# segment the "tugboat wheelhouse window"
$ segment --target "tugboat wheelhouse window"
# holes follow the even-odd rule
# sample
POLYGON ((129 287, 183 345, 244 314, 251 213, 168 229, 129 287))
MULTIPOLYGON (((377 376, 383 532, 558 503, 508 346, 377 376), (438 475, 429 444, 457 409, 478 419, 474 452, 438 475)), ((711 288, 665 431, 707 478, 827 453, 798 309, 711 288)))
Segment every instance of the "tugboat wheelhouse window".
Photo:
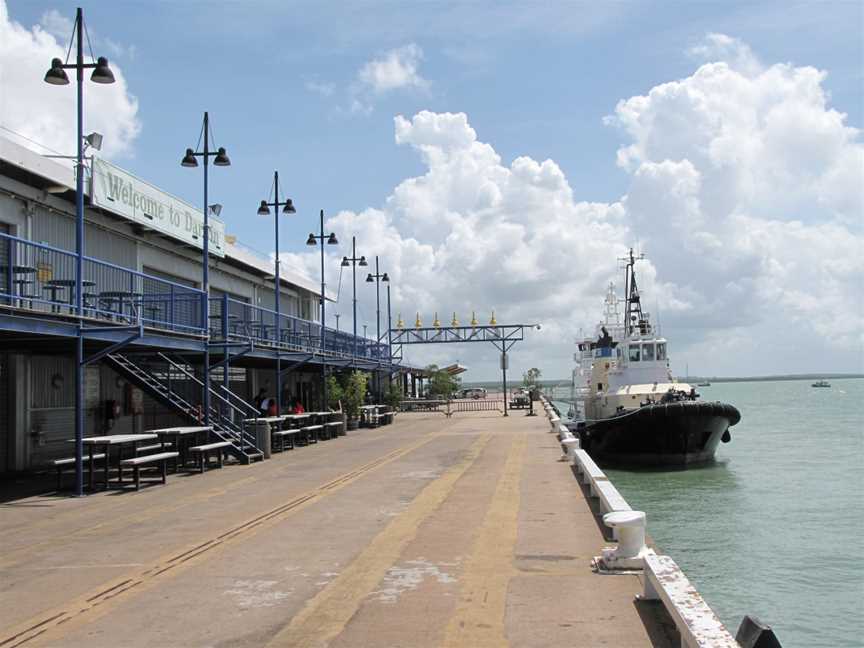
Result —
POLYGON ((657 343, 657 360, 659 361, 666 360, 666 343, 657 343))
POLYGON ((629 362, 640 362, 640 347, 637 343, 637 345, 633 345, 629 346, 629 362))
POLYGON ((654 352, 655 348, 653 343, 647 343, 642 345, 642 361, 654 361, 654 352))

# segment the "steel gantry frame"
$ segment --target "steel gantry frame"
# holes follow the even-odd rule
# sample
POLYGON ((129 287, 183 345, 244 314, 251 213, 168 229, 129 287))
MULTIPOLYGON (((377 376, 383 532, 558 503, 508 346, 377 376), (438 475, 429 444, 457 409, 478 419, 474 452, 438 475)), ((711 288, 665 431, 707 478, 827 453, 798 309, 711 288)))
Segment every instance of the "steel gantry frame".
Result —
POLYGON ((403 345, 424 344, 471 343, 477 342, 492 343, 501 354, 502 383, 504 402, 504 416, 508 416, 507 377, 508 352, 518 342, 524 340, 526 328, 541 328, 538 324, 497 324, 493 325, 420 327, 409 329, 388 329, 388 339, 391 349, 391 364, 395 358, 402 359, 402 349, 403 345))

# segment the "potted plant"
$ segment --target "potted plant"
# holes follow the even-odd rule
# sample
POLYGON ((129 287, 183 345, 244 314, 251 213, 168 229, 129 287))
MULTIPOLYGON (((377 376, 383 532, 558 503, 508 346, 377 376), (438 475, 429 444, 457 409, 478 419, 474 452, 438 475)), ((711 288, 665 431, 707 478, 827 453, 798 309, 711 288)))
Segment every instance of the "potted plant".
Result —
POLYGON ((347 416, 347 430, 356 430, 359 426, 360 408, 364 402, 366 394, 368 377, 365 373, 355 370, 348 374, 345 379, 342 389, 343 403, 344 409, 347 416))
MULTIPOLYGON (((399 408, 400 403, 404 398, 402 391, 400 387, 399 380, 390 381, 390 385, 384 395, 384 403, 388 406, 388 410, 395 413, 399 408)), ((391 421, 393 420, 391 416, 391 421)))

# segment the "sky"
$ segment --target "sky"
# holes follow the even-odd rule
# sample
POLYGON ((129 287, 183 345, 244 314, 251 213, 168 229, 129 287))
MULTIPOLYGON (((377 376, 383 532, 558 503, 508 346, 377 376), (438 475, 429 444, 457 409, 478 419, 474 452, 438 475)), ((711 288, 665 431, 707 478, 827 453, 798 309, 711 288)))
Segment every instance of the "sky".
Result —
MULTIPOLYGON (((265 256, 274 252, 273 220, 255 215, 259 201, 270 195, 274 169, 299 212, 279 224, 283 263, 318 280, 318 255, 304 244, 321 211, 342 245, 328 249, 326 281, 340 301, 328 307, 328 324, 351 328, 351 283, 338 264, 356 234, 359 254, 375 257, 391 279, 392 316, 412 325, 419 312, 422 322, 479 319, 540 325, 510 352, 511 377, 536 365, 548 379, 569 376, 577 336, 593 334, 609 281, 623 282, 618 260, 631 246, 647 257, 637 267, 643 302, 669 341, 673 372, 715 376, 864 371, 864 143, 864 7, 860 2, 547 2, 202 2, 45 2, 0 0, 0 134, 45 152, 30 140, 64 153, 74 151, 74 89, 49 86, 41 80, 52 57, 65 57, 76 6, 82 4, 94 55, 108 57, 119 83, 85 88, 85 130, 104 133, 103 154, 117 164, 196 205, 203 202, 202 174, 179 166, 184 149, 196 145, 204 110, 209 111, 217 146, 225 146, 233 165, 211 173, 210 201, 222 203, 226 231, 265 256)), ((417 364, 459 362, 469 368, 465 380, 495 380, 500 363, 491 345, 406 346, 405 361, 417 364)), ((375 330, 375 289, 358 276, 358 327, 375 330)))

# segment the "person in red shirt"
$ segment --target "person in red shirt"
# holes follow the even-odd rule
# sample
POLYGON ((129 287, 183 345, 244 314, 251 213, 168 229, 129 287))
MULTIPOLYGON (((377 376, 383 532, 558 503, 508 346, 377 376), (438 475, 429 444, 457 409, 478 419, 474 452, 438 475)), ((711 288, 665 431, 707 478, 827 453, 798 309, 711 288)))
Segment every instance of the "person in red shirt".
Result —
POLYGON ((301 414, 305 412, 305 410, 299 398, 295 400, 294 408, 293 409, 293 413, 297 414, 301 414))

